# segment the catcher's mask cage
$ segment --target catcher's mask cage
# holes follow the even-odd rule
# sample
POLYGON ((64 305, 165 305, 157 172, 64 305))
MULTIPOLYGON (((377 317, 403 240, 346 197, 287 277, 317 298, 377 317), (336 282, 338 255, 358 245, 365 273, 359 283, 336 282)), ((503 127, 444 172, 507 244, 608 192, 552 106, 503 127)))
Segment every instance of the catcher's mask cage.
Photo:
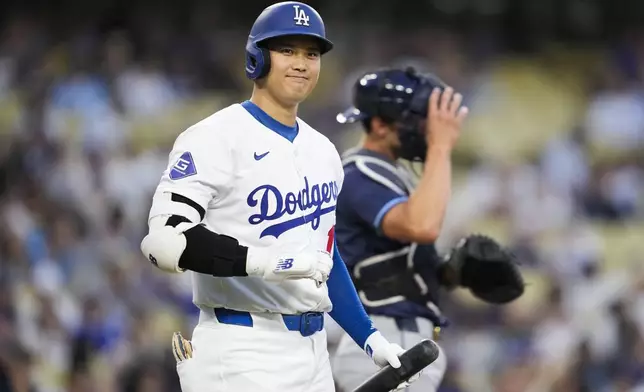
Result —
POLYGON ((351 123, 379 116, 384 121, 396 125, 401 145, 399 153, 401 158, 411 161, 424 161, 427 149, 424 126, 428 113, 428 102, 432 91, 435 87, 444 88, 445 84, 439 79, 432 75, 425 75, 417 73, 414 68, 403 69, 387 69, 364 74, 354 85, 353 98, 353 106, 338 115, 336 119, 340 123, 351 123))

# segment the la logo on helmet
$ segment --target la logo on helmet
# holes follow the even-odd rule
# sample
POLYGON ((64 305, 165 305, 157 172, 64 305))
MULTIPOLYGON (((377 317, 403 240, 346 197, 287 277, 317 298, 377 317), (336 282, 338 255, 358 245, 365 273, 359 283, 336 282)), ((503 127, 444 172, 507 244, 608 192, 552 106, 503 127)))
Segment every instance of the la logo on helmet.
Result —
POLYGON ((299 5, 293 5, 295 14, 294 19, 297 22, 294 24, 298 25, 309 26, 309 18, 306 14, 303 8, 301 10, 299 5))

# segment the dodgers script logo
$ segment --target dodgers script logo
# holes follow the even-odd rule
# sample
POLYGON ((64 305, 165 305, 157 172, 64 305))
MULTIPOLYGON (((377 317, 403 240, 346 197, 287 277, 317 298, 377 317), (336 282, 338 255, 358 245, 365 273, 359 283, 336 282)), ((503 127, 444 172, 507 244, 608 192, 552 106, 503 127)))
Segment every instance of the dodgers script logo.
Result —
POLYGON ((251 207, 259 206, 259 212, 250 216, 248 220, 250 224, 257 225, 267 221, 277 220, 286 215, 292 216, 299 212, 304 214, 294 218, 280 222, 265 228, 259 237, 272 236, 276 238, 287 231, 311 222, 312 229, 317 230, 320 223, 320 217, 335 210, 335 204, 324 207, 322 206, 338 199, 338 187, 336 181, 309 186, 308 178, 304 177, 306 187, 297 193, 289 192, 283 195, 278 188, 272 185, 262 185, 253 190, 247 198, 247 204, 251 207))

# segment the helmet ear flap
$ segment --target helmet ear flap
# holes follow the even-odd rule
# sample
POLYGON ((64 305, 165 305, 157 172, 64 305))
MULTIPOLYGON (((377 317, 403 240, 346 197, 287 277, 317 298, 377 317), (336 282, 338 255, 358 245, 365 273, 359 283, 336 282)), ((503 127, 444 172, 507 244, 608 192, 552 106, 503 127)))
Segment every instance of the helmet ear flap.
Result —
POLYGON ((265 76, 269 73, 271 60, 270 59, 270 51, 266 48, 259 47, 256 43, 248 43, 246 50, 246 65, 245 69, 247 77, 252 80, 256 80, 265 76))
POLYGON ((261 53, 263 61, 263 65, 261 71, 257 79, 267 76, 270 71, 271 63, 271 58, 269 49, 265 48, 260 48, 261 53))

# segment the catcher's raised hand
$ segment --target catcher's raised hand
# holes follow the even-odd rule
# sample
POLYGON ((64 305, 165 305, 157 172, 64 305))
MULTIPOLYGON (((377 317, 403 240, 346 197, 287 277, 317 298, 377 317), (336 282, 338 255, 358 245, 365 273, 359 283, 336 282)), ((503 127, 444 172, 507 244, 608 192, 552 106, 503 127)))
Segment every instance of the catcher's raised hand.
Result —
POLYGON ((428 117, 426 125, 426 132, 427 142, 430 147, 443 147, 450 150, 454 147, 460 135, 462 124, 469 111, 467 107, 461 105, 463 97, 460 93, 456 93, 452 87, 447 86, 443 89, 439 87, 434 87, 428 103, 428 117))

